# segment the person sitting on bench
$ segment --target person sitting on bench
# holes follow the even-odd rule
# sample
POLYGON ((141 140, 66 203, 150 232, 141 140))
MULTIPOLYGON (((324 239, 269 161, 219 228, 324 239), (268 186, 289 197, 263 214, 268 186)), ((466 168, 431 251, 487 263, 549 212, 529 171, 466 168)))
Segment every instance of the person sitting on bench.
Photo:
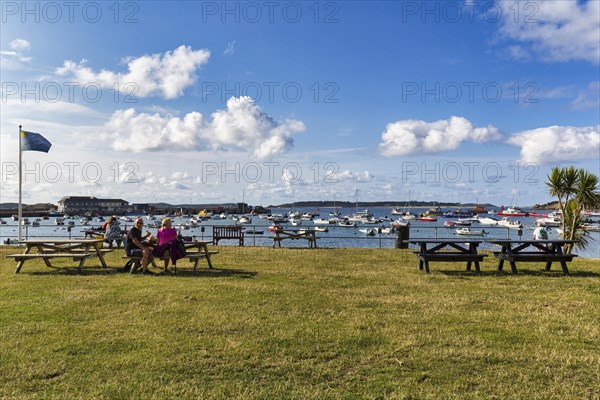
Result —
MULTIPOLYGON (((143 240, 147 239, 152 235, 148 230, 143 238, 142 235, 143 220, 139 218, 135 220, 134 225, 128 233, 125 247, 126 255, 129 257, 141 257, 142 273, 145 274, 152 274, 148 269, 148 265, 150 261, 151 249, 143 243, 143 240)), ((136 260, 131 268, 130 272, 133 273, 140 267, 140 261, 136 260)))
MULTIPOLYGON (((177 242, 178 234, 176 229, 171 226, 171 218, 164 218, 161 223, 161 227, 157 233, 157 245, 152 252, 152 256, 157 257, 163 257, 165 251, 168 250, 173 265, 176 269, 176 263, 178 259, 182 258, 182 257, 177 246, 177 242)), ((169 273, 168 266, 169 259, 164 259, 164 272, 169 273)))

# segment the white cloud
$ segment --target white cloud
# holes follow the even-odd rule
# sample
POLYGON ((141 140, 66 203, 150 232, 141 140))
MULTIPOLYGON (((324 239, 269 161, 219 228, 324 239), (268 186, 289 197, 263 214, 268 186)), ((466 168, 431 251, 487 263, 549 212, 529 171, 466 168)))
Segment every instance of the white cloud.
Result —
POLYGON ((368 182, 373 181, 374 177, 369 171, 359 172, 354 172, 349 170, 345 170, 338 173, 331 175, 328 179, 333 182, 341 181, 360 182, 368 182))
POLYGON ((107 132, 113 141, 113 148, 117 150, 138 152, 150 150, 192 150, 209 148, 215 150, 249 150, 255 158, 264 159, 285 152, 293 146, 292 134, 306 130, 304 124, 297 120, 287 120, 281 123, 276 121, 258 107, 250 97, 232 98, 227 103, 227 108, 213 113, 210 121, 205 121, 203 115, 197 112, 188 113, 182 118, 169 115, 138 113, 133 109, 117 110, 106 125, 107 132))
POLYGON ((9 43, 9 50, 0 50, 0 64, 3 69, 18 69, 22 67, 22 65, 27 63, 32 59, 28 55, 30 48, 30 44, 27 40, 21 39, 15 39, 9 43))
POLYGON ((546 127, 520 132, 508 139, 508 143, 512 145, 521 147, 520 156, 522 162, 528 162, 540 164, 567 161, 574 161, 590 159, 598 159, 600 156, 600 125, 585 127, 555 126, 546 127))
POLYGON ((517 59, 529 59, 528 51, 546 61, 560 61, 583 60, 592 62, 596 64, 600 63, 600 1, 581 2, 577 1, 538 1, 516 2, 512 0, 503 0, 498 2, 502 12, 502 18, 500 32, 502 36, 521 42, 524 46, 511 46, 508 51, 517 59))
POLYGON ((182 45, 174 50, 160 54, 144 55, 140 57, 127 59, 128 73, 120 73, 107 70, 96 72, 87 66, 87 60, 82 60, 79 64, 69 60, 64 61, 63 66, 55 70, 58 75, 77 80, 80 85, 95 83, 102 87, 115 89, 115 84, 118 84, 118 89, 132 95, 140 97, 146 97, 156 95, 160 95, 167 99, 171 99, 181 96, 185 88, 193 84, 196 80, 196 69, 200 66, 207 63, 211 53, 206 49, 194 50, 190 47, 182 45))
POLYGON ((391 157, 422 153, 435 153, 457 149, 463 141, 483 142, 500 139, 501 135, 498 129, 490 125, 483 128, 475 128, 466 118, 453 116, 448 119, 429 122, 418 120, 405 120, 389 123, 382 135, 382 141, 379 145, 379 151, 385 156, 391 157))

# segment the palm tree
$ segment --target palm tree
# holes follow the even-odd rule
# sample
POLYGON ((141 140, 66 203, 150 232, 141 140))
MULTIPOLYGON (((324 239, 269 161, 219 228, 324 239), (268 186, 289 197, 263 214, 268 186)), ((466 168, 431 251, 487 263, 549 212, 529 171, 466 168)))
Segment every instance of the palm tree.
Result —
MULTIPOLYGON (((580 227, 584 222, 582 215, 582 211, 600 208, 599 180, 597 176, 582 169, 571 166, 566 168, 553 167, 548 177, 548 181, 546 184, 549 188, 549 194, 557 197, 560 209, 562 213, 562 230, 564 239, 577 241, 577 246, 583 248, 587 245, 588 241, 587 239, 588 233, 580 227)), ((571 252, 573 246, 569 245, 564 247, 567 253, 571 252)))

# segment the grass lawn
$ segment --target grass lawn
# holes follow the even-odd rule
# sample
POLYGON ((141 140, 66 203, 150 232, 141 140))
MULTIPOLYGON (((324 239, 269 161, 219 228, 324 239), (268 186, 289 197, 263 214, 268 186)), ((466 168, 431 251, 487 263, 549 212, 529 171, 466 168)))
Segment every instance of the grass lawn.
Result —
POLYGON ((543 264, 519 264, 519 275, 498 274, 492 255, 483 264, 481 277, 465 271, 464 264, 431 263, 431 275, 418 270, 418 262, 411 250, 377 249, 281 249, 221 246, 213 261, 216 268, 208 271, 204 262, 197 276, 191 273, 191 263, 181 261, 177 276, 147 276, 118 273, 116 267, 123 265, 120 252, 106 255, 111 270, 96 268, 97 260, 89 260, 81 275, 76 275, 76 262, 59 260, 56 269, 47 268, 41 261, 27 261, 20 274, 14 275, 15 261, 4 257, 16 250, 0 246, 0 398, 13 399, 466 399, 600 399, 600 260, 576 259, 569 267, 572 276, 563 277, 557 264, 550 273, 543 270, 543 264))

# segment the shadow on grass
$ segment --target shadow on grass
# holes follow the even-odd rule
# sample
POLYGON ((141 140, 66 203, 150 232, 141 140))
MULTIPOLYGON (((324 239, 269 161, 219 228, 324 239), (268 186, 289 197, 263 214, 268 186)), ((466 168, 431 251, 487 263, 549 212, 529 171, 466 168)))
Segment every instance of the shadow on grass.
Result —
MULTIPOLYGON (((171 273, 156 272, 156 269, 149 268, 154 274, 148 278, 208 278, 231 277, 237 277, 247 279, 254 278, 258 273, 254 271, 249 271, 238 269, 219 268, 207 269, 200 269, 195 273, 190 269, 185 268, 177 270, 176 274, 170 269, 171 273)), ((52 267, 42 271, 23 272, 29 275, 57 275, 104 276, 116 274, 123 275, 132 275, 128 272, 123 272, 121 268, 84 268, 80 274, 76 267, 52 267)), ((133 275, 141 275, 141 272, 137 272, 133 275)))
MULTIPOLYGON (((481 271, 481 274, 477 275, 474 271, 458 270, 437 270, 441 273, 448 276, 461 277, 474 277, 497 276, 540 276, 552 278, 560 278, 565 277, 560 268, 547 271, 543 268, 537 269, 518 269, 516 274, 512 274, 511 269, 501 271, 495 270, 481 271)), ((574 278, 596 278, 600 277, 600 273, 585 271, 574 271, 570 268, 568 276, 574 278)))

